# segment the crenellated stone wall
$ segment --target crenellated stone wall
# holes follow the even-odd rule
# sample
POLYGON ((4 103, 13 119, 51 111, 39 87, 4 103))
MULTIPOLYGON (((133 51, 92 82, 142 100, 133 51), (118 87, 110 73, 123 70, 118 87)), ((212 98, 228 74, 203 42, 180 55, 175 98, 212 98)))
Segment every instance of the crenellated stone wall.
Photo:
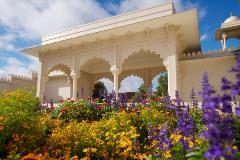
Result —
POLYGON ((22 88, 29 89, 36 88, 37 82, 37 73, 31 71, 29 76, 18 75, 14 74, 10 74, 5 78, 0 78, 0 92, 5 91, 13 90, 22 88))

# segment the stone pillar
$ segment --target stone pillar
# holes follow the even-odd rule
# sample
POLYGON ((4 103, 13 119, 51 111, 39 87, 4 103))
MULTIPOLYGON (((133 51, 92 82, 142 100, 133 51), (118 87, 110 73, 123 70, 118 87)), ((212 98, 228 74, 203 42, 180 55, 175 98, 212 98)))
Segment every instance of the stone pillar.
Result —
POLYGON ((114 89, 116 96, 116 98, 118 98, 119 88, 118 84, 119 84, 118 80, 119 82, 119 74, 121 73, 120 69, 115 68, 117 67, 113 67, 112 66, 111 71, 114 77, 114 89))
POLYGON ((168 56, 167 61, 164 62, 164 64, 167 70, 168 76, 168 92, 169 96, 174 97, 175 97, 175 91, 178 90, 178 85, 179 81, 178 83, 177 66, 178 68, 177 60, 177 56, 175 55, 170 55, 172 56, 168 56))
POLYGON ((49 79, 48 77, 41 77, 40 80, 39 92, 38 95, 39 93, 38 97, 39 97, 41 102, 43 102, 46 97, 46 84, 49 79))
POLYGON ((222 33, 222 41, 221 39, 222 47, 223 51, 227 49, 226 42, 226 33, 222 33))
POLYGON ((147 68, 145 69, 144 70, 144 86, 148 88, 151 86, 151 82, 150 78, 149 69, 147 68))
POLYGON ((72 79, 72 98, 77 99, 78 97, 77 98, 78 86, 78 78, 81 76, 78 74, 73 74, 71 75, 72 79))

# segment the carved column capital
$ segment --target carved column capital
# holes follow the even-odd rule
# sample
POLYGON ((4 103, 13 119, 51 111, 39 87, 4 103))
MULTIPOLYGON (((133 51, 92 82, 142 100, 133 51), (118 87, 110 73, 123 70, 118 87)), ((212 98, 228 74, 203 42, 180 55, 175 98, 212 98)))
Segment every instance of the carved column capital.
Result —
POLYGON ((119 75, 121 72, 122 71, 121 68, 117 68, 116 65, 112 65, 110 69, 110 71, 111 71, 113 75, 119 75))

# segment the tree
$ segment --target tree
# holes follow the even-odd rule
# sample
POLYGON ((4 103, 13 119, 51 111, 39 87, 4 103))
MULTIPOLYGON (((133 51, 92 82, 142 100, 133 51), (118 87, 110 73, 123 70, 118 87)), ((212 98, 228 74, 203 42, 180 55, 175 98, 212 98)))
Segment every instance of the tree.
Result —
POLYGON ((140 84, 142 85, 138 88, 139 93, 144 95, 145 94, 146 94, 148 89, 147 88, 147 87, 143 85, 145 84, 140 84))
POLYGON ((163 72, 165 73, 162 73, 158 79, 158 80, 157 95, 162 96, 167 96, 168 94, 168 77, 167 72, 163 72))
POLYGON ((103 99, 104 98, 104 94, 108 92, 107 91, 106 87, 103 82, 99 81, 94 84, 94 88, 92 92, 92 96, 95 100, 95 98, 103 99))

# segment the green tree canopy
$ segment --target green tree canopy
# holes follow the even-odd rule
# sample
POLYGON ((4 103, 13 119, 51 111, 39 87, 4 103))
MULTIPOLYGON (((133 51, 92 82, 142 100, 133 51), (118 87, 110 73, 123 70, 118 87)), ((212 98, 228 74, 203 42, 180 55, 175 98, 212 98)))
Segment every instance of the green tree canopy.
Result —
POLYGON ((165 73, 162 73, 158 79, 157 94, 157 95, 162 96, 167 96, 168 94, 168 77, 167 72, 163 72, 165 73))
POLYGON ((103 99, 103 94, 106 93, 107 93, 107 91, 106 87, 103 82, 99 81, 98 81, 94 84, 94 88, 92 92, 92 97, 95 98, 103 99))

